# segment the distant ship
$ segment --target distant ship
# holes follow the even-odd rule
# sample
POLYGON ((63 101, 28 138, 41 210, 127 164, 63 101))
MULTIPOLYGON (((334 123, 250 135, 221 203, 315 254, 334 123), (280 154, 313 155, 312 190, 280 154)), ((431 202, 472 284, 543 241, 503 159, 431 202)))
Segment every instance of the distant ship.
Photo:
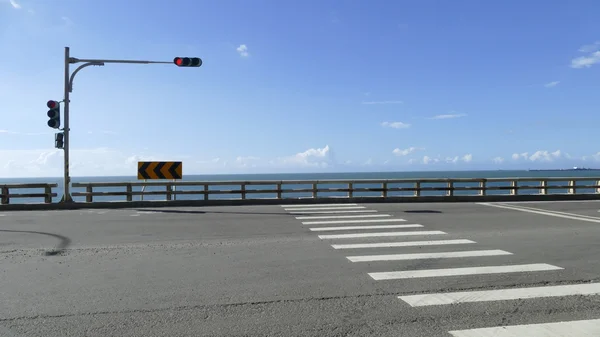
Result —
POLYGON ((600 171, 600 169, 596 168, 575 167, 574 167, 573 168, 567 169, 530 169, 527 171, 600 171))

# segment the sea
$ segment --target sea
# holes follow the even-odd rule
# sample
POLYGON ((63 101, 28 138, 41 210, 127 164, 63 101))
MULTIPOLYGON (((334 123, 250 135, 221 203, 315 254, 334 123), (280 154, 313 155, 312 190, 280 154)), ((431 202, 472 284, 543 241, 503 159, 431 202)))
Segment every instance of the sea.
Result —
MULTIPOLYGON (((596 180, 600 180, 600 170, 513 171, 507 170, 495 170, 493 171, 440 171, 406 172, 306 173, 250 174, 190 175, 184 177, 183 181, 213 182, 236 181, 248 181, 323 180, 399 179, 436 178, 513 178, 517 177, 526 178, 562 177, 591 178, 578 183, 584 185, 595 185, 596 180)), ((53 190, 57 195, 52 202, 58 202, 62 197, 62 177, 50 177, 48 178, 0 178, 0 184, 55 183, 59 186, 53 190)), ((72 182, 80 183, 93 182, 140 182, 136 176, 97 176, 95 177, 71 177, 72 182)), ((10 203, 41 203, 44 199, 38 198, 11 198, 10 203)), ((212 194, 208 199, 240 199, 240 194, 212 194)), ((104 196, 94 197, 94 201, 125 201, 125 196, 104 196)), ((110 191, 119 192, 125 191, 125 187, 95 188, 94 192, 106 192, 110 191)), ((275 194, 248 193, 247 198, 275 198, 275 194)), ((284 193, 283 198, 311 197, 311 193, 284 193)), ((176 200, 185 200, 202 199, 203 195, 178 195, 176 200)), ((310 184, 283 185, 283 189, 298 189, 311 188, 310 184)), ((230 190, 240 188, 235 186, 227 185, 222 186, 212 185, 209 190, 230 190)), ((337 197, 346 195, 346 192, 322 192, 319 196, 337 197)), ((165 195, 145 195, 142 200, 165 200, 165 195)), ((275 189, 276 185, 247 186, 247 190, 258 189, 275 189)), ((176 187, 180 191, 202 190, 202 186, 176 187)), ((402 196, 413 195, 412 191, 389 192, 390 197, 395 195, 402 196)), ((41 193, 42 189, 21 189, 16 193, 41 193)), ((319 187, 334 188, 346 188, 346 184, 326 184, 319 187)), ((355 193, 355 196, 378 196, 380 192, 355 193)), ((144 187, 144 191, 164 191, 164 187, 153 187, 144 187)), ((456 191, 455 195, 463 195, 476 194, 478 191, 456 191)), ((380 184, 355 184, 354 187, 380 187, 380 184)), ((518 191, 524 194, 535 194, 540 193, 538 189, 518 191)), ((440 191, 426 191, 421 195, 440 195, 444 193, 440 191)), ((488 194, 509 194, 508 190, 488 191, 488 194)), ((412 184, 389 184, 388 187, 412 187, 412 184)), ((421 185, 425 187, 444 186, 444 184, 429 183, 421 185)), ((594 189, 580 189, 577 193, 594 193, 594 189)), ((566 189, 549 190, 549 193, 567 193, 566 189)), ((557 182, 548 185, 567 185, 567 179, 557 182)), ((454 186, 477 186, 477 183, 461 183, 454 186)), ((73 197, 76 202, 85 202, 85 197, 73 197)), ((85 192, 84 188, 73 188, 71 192, 85 192)), ((498 186, 509 186, 507 182, 494 184, 498 186)), ((534 185, 536 182, 527 182, 520 185, 534 185)), ((133 191, 141 191, 143 187, 134 187, 133 191)), ((141 200, 142 196, 135 196, 133 200, 141 200)))

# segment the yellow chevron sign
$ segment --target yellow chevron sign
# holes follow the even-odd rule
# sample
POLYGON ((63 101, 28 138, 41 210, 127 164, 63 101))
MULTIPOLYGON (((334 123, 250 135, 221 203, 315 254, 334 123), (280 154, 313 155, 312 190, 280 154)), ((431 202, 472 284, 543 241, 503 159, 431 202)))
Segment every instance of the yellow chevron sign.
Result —
POLYGON ((166 179, 171 180, 178 179, 182 179, 182 162, 138 162, 138 179, 143 179, 147 180, 154 179, 166 179))

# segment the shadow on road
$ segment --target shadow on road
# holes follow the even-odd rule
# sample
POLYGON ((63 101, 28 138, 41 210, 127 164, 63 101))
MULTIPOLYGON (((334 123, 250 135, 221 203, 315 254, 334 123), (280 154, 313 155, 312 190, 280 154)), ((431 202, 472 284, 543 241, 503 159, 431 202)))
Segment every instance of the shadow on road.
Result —
POLYGON ((416 213, 433 214, 437 214, 442 213, 442 211, 432 210, 406 210, 405 213, 416 213))
POLYGON ((25 233, 45 235, 54 237, 60 240, 59 244, 58 244, 54 250, 48 251, 43 254, 47 256, 52 256, 61 253, 64 249, 70 245, 71 241, 69 238, 58 234, 49 233, 45 232, 32 231, 16 230, 8 230, 0 229, 0 232, 19 233, 25 233))
POLYGON ((141 212, 169 213, 176 214, 205 214, 209 213, 214 214, 246 214, 253 215, 251 214, 262 215, 289 215, 282 212, 278 213, 272 212, 251 212, 229 211, 207 211, 185 210, 179 210, 157 209, 136 209, 136 211, 141 212))

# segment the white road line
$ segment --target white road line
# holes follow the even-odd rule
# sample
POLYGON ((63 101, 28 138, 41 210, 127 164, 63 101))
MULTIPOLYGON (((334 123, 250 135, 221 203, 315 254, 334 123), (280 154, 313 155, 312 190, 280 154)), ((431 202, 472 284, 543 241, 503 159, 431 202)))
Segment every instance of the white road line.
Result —
POLYGON ((333 216, 302 216, 296 217, 294 218, 300 220, 321 219, 341 219, 362 218, 366 218, 385 217, 389 217, 392 215, 386 214, 377 214, 375 215, 349 215, 343 216, 345 215, 339 216, 335 215, 333 216))
POLYGON ((409 224, 405 225, 380 225, 358 226, 350 226, 328 227, 324 227, 310 228, 310 231, 326 231, 345 230, 349 230, 372 229, 382 229, 405 228, 412 228, 423 227, 423 225, 417 224, 409 224))
POLYGON ((452 336, 457 337, 520 337, 524 336, 531 337, 595 337, 600 336, 600 319, 592 320, 568 321, 548 323, 523 325, 504 326, 485 328, 449 331, 452 336))
POLYGON ((315 221, 308 221, 302 222, 303 225, 307 225, 328 224, 334 224, 357 223, 368 223, 391 222, 404 222, 407 220, 403 219, 363 219, 361 220, 337 220, 315 221))
POLYGON ((280 205, 280 206, 285 208, 290 207, 313 207, 311 206, 317 207, 322 206, 326 207, 343 206, 357 206, 357 204, 355 203, 350 203, 336 204, 330 203, 332 204, 304 204, 284 205, 280 205))
POLYGON ((596 218, 592 219, 578 216, 574 216, 568 215, 549 212, 545 210, 541 210, 512 206, 490 203, 477 203, 481 205, 496 207, 519 211, 551 216, 576 220, 592 222, 596 223, 600 223, 600 218, 596 218))
POLYGON ((515 272, 527 272, 542 271, 561 270, 563 268, 547 264, 526 264, 522 265, 492 266, 459 268, 439 269, 419 270, 384 272, 369 273, 369 276, 376 280, 383 280, 406 279, 415 278, 434 277, 457 276, 484 274, 497 274, 515 272))
POLYGON ((433 253, 424 253, 402 254, 375 255, 357 256, 349 256, 346 258, 352 262, 363 262, 386 261, 416 260, 427 259, 459 258, 466 257, 478 257, 491 256, 512 255, 512 253, 501 250, 477 250, 475 251, 445 252, 433 253))
POLYGON ((356 238, 379 237, 383 237, 406 236, 431 235, 437 235, 448 234, 441 231, 411 231, 409 232, 390 232, 368 233, 363 233, 343 234, 321 235, 317 236, 321 239, 347 239, 356 238))
POLYGON ((450 293, 440 293, 424 294, 405 296, 399 296, 399 298, 413 307, 423 306, 442 305, 461 303, 510 300, 525 299, 548 297, 556 297, 576 295, 595 295, 600 294, 600 283, 594 283, 591 284, 564 285, 522 288, 506 289, 499 289, 483 291, 456 292, 450 293))
POLYGON ((403 247, 424 246, 443 245, 464 244, 477 243, 474 241, 463 239, 457 239, 455 240, 441 240, 419 241, 397 242, 370 243, 362 244, 338 244, 330 245, 335 249, 349 249, 372 248, 382 248, 403 247))
POLYGON ((294 215, 295 214, 328 214, 349 213, 375 213, 378 211, 376 210, 368 210, 364 209, 366 210, 351 210, 343 211, 345 210, 335 211, 309 211, 301 212, 293 211, 288 214, 290 214, 294 215))
POLYGON ((586 218, 600 220, 600 217, 594 216, 583 215, 575 213, 564 212, 560 211, 548 210, 531 207, 518 205, 520 206, 505 204, 509 206, 526 209, 537 211, 544 211, 550 213, 561 214, 571 216, 586 218))
POLYGON ((600 200, 559 200, 555 201, 509 201, 504 203, 524 204, 549 203, 583 203, 596 202, 596 203, 600 202, 600 200))
POLYGON ((351 206, 349 207, 330 207, 302 208, 294 208, 284 209, 287 211, 311 211, 316 210, 314 211, 323 210, 343 210, 360 209, 364 209, 367 207, 361 206, 351 206))

